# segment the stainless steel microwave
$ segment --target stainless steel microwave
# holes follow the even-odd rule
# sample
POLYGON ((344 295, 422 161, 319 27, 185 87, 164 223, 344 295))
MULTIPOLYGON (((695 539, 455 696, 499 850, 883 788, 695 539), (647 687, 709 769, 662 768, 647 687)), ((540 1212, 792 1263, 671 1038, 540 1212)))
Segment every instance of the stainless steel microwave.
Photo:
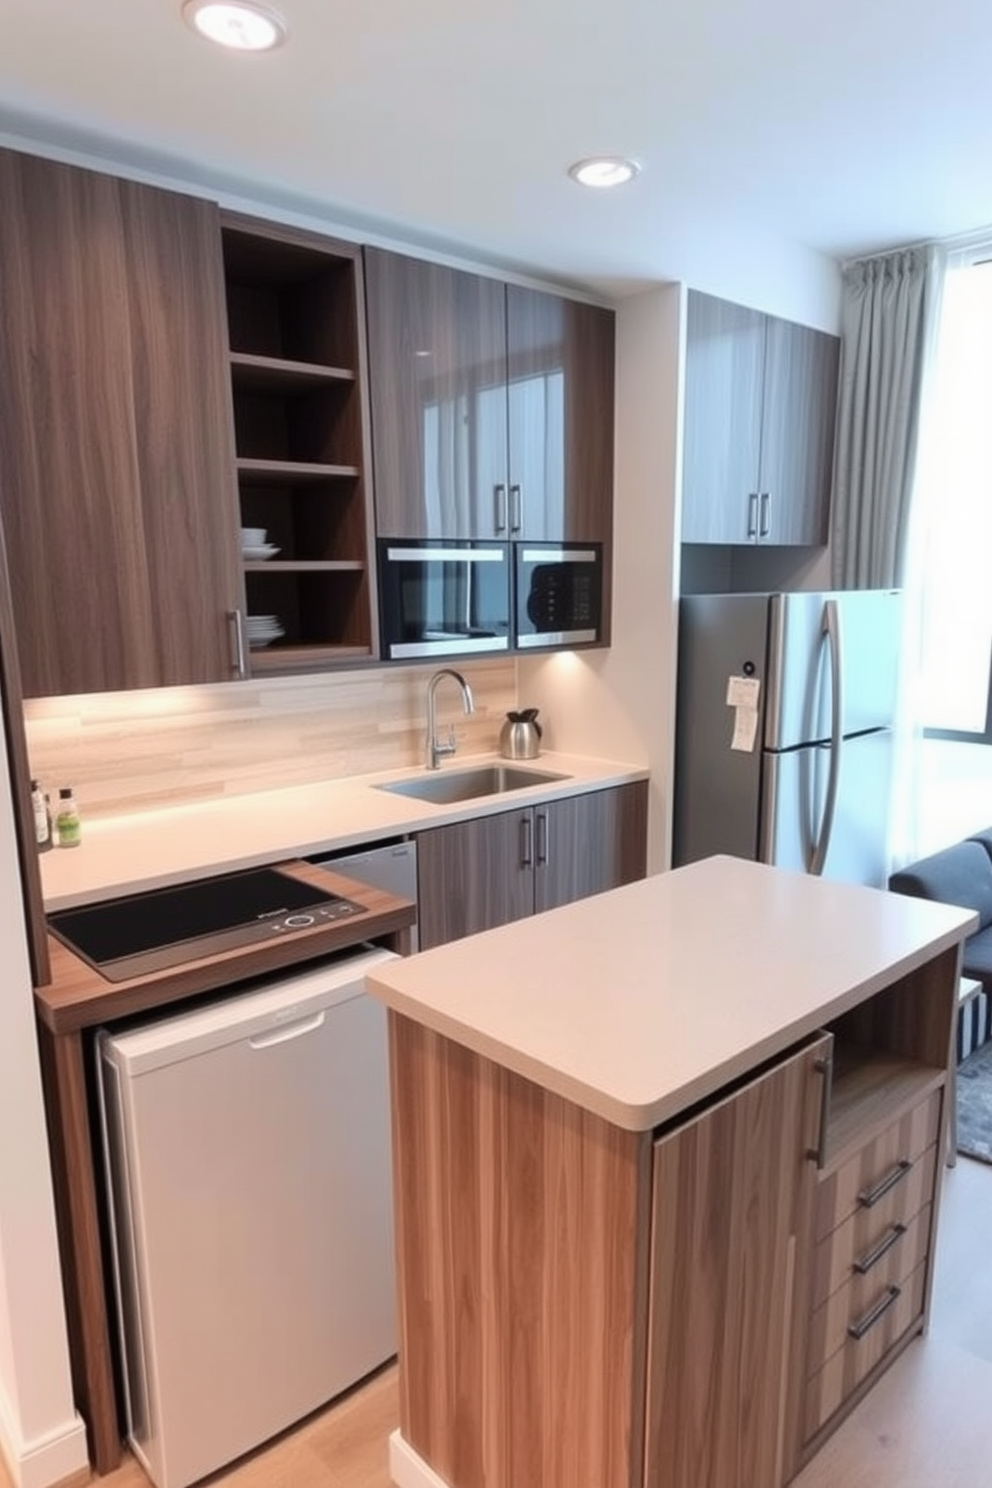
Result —
POLYGON ((536 543, 518 542, 515 546, 515 645, 521 649, 560 646, 596 645, 603 639, 603 553, 601 544, 536 543))
POLYGON ((382 656, 388 659, 411 659, 508 651, 510 644, 510 545, 491 541, 428 540, 424 541, 379 539, 377 547, 382 656))

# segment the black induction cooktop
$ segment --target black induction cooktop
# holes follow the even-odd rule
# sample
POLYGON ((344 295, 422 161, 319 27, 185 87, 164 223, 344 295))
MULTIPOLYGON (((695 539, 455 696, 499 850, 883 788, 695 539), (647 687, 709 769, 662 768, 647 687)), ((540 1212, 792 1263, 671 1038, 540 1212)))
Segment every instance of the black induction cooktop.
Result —
POLYGON ((122 981, 228 950, 276 939, 322 924, 367 912, 361 905, 271 867, 261 867, 128 896, 48 915, 50 931, 110 982, 122 981))

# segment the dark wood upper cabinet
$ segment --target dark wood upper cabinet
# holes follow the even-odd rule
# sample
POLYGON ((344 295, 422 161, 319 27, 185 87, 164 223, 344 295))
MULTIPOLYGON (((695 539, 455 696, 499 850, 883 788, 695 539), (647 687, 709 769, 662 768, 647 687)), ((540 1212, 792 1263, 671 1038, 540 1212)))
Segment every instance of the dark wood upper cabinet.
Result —
POLYGON ((597 541, 610 544, 613 494, 615 319, 612 311, 552 294, 511 285, 506 288, 507 320, 510 501, 510 537, 536 541, 597 541))
POLYGON ((32 696, 222 680, 236 673, 231 618, 241 605, 232 435, 224 329, 224 298, 217 209, 207 202, 3 149, 0 153, 0 279, 5 330, 0 342, 0 506, 6 535, 23 691, 32 696))
POLYGON ((370 657, 378 650, 371 517, 366 478, 371 464, 364 330, 364 292, 361 247, 289 227, 225 212, 221 220, 241 526, 265 530, 266 543, 242 552, 249 614, 247 639, 252 674, 321 669, 370 657), (277 637, 252 634, 251 616, 276 616, 277 637))
POLYGON ((509 536, 509 481, 507 465, 506 318, 504 286, 497 281, 378 249, 365 248, 368 335, 377 532, 384 537, 473 539, 509 536))
POLYGON ((821 545, 827 541, 839 350, 837 337, 692 291, 688 297, 685 395, 682 541, 687 543, 821 545))
POLYGON ((367 302, 377 529, 383 537, 610 541, 612 525, 614 362, 614 316, 612 311, 372 248, 366 248, 367 302))

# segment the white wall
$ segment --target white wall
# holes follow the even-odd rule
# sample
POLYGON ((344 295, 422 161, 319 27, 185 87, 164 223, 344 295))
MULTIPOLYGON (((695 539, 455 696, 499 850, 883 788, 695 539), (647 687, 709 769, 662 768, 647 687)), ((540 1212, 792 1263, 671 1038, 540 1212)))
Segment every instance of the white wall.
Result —
POLYGON ((669 863, 671 824, 668 804, 673 746, 676 626, 678 497, 680 484, 681 362, 685 295, 681 285, 670 284, 621 301, 617 314, 617 350, 613 629, 611 649, 520 660, 518 665, 520 704, 539 706, 546 724, 547 747, 649 765, 651 771, 649 822, 649 872, 659 871, 669 863))
POLYGON ((5 749, 0 733, 0 896, 0 961, 4 973, 0 996, 0 1448, 18 1488, 43 1488, 85 1468, 88 1462, 84 1426, 74 1411, 29 968, 5 749))

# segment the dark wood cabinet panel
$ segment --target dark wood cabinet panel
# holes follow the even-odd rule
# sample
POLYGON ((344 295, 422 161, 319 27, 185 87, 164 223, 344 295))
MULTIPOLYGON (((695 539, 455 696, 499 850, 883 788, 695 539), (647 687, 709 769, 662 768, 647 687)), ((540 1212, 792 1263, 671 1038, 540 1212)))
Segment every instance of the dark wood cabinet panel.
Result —
POLYGON ((837 337, 692 291, 688 297, 685 396, 682 542, 704 544, 820 545, 827 541, 839 350, 837 337))
POLYGON ((633 783, 431 830, 418 835, 419 927, 421 949, 435 946, 644 877, 646 860, 647 782, 633 783))
POLYGON ((506 290, 509 435, 509 536, 534 541, 598 541, 608 545, 612 530, 615 322, 614 312, 545 292, 509 285, 506 290))
POLYGON ((759 312, 693 292, 688 295, 684 431, 682 542, 693 543, 745 543, 756 538, 764 347, 764 318, 759 312))
POLYGON ((535 864, 534 909, 543 911, 635 881, 644 876, 646 856, 647 782, 634 782, 627 785, 555 801, 535 809, 535 864))
POLYGON ((377 531, 380 537, 506 538, 508 533, 506 306, 501 282, 382 250, 365 248, 367 310, 377 531))
POLYGON ((418 930, 421 949, 425 950, 474 933, 509 923, 533 912, 533 813, 527 808, 429 830, 418 835, 418 930))
POLYGON ((775 544, 820 545, 827 543, 839 359, 839 339, 814 329, 775 318, 768 319, 761 444, 761 493, 768 496, 763 540, 775 544))
POLYGON ((0 289, 4 303, 4 334, 0 341, 0 499, 7 538, 24 694, 28 696, 220 680, 233 674, 229 614, 239 607, 230 411, 226 392, 222 286, 216 209, 208 203, 10 151, 0 151, 0 289))

